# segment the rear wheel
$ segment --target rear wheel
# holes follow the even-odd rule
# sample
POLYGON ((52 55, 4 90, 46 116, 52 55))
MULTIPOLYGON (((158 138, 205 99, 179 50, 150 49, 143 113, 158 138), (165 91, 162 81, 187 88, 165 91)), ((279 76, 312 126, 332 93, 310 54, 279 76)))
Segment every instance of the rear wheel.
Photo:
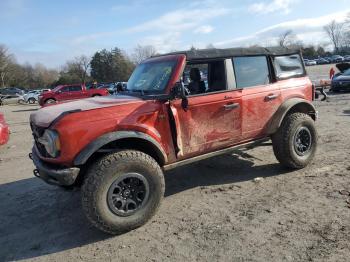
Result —
POLYGON ((164 194, 164 179, 162 171, 159 165, 153 158, 146 154, 138 151, 130 150, 125 150, 105 156, 96 162, 88 171, 82 187, 82 204, 86 215, 92 224, 99 229, 110 234, 119 234, 136 228, 146 223, 156 213, 164 194))
POLYGON ((272 137, 273 147, 274 153, 278 161, 284 166, 291 168, 298 169, 303 168, 309 164, 313 158, 315 154, 317 146, 317 133, 313 119, 309 115, 302 113, 294 113, 286 116, 277 132, 272 137))

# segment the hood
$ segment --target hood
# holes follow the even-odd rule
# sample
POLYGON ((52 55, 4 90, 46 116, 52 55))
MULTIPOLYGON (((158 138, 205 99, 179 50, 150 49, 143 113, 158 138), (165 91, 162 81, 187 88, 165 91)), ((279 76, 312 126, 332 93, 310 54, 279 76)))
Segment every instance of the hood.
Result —
POLYGON ((92 110, 94 109, 110 107, 144 101, 140 98, 129 96, 123 96, 119 95, 117 96, 108 96, 96 97, 68 102, 52 105, 42 108, 35 112, 30 115, 30 121, 36 125, 42 127, 47 127, 58 117, 63 114, 67 114, 76 112, 92 110))
POLYGON ((350 63, 338 63, 340 64, 336 64, 337 69, 341 72, 343 72, 348 69, 350 68, 350 63))
POLYGON ((350 81, 350 77, 349 75, 345 75, 339 74, 340 75, 336 75, 333 79, 333 82, 342 81, 346 82, 350 81))

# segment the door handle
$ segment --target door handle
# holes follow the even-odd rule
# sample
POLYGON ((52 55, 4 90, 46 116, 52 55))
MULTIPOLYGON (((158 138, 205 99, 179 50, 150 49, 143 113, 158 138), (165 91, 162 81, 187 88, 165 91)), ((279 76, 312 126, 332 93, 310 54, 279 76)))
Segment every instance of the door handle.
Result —
POLYGON ((240 104, 238 103, 232 103, 234 104, 230 104, 224 105, 224 109, 227 110, 232 110, 240 107, 240 104))
POLYGON ((275 94, 271 94, 267 96, 266 95, 265 100, 270 101, 275 99, 280 95, 275 94))

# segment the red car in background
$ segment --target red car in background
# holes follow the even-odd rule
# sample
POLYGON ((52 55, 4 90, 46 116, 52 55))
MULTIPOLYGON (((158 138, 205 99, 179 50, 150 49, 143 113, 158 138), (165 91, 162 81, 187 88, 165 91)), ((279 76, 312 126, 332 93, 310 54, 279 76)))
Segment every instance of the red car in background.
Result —
POLYGON ((56 103, 61 101, 72 100, 80 99, 85 98, 97 96, 105 96, 109 95, 109 93, 107 89, 101 88, 102 89, 95 88, 91 88, 93 87, 88 88, 83 84, 73 84, 71 85, 60 85, 55 88, 51 91, 46 92, 39 96, 39 103, 42 107, 43 106, 47 104, 51 104, 56 103))
POLYGON ((9 139, 9 127, 5 121, 4 117, 2 113, 0 113, 0 145, 3 145, 7 143, 9 139))

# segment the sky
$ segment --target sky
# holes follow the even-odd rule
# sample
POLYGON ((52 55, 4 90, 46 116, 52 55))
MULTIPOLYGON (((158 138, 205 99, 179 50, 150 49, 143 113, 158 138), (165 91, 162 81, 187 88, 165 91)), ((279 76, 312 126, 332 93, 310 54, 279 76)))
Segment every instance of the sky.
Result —
POLYGON ((287 30, 293 30, 298 39, 307 44, 316 44, 329 45, 328 40, 323 30, 323 26, 333 20, 343 22, 350 11, 350 0, 241 0, 185 0, 168 1, 162 0, 101 0, 97 1, 81 0, 62 0, 58 1, 36 0, 0 0, 0 9, 2 13, 0 17, 0 44, 5 44, 14 55, 19 63, 41 63, 51 68, 58 68, 68 60, 80 55, 91 56, 95 52, 104 48, 109 49, 118 47, 130 53, 137 44, 144 45, 153 45, 161 53, 177 50, 184 50, 194 46, 198 48, 204 48, 210 44, 218 48, 245 46, 258 44, 267 46, 275 43, 276 37, 287 30))

